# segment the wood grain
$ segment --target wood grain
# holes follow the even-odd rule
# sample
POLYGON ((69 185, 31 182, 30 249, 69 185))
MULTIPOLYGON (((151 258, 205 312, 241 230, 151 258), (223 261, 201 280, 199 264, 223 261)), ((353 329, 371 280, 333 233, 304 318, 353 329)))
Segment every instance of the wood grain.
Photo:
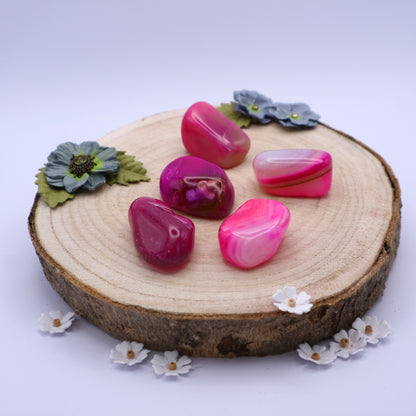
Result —
POLYGON ((227 171, 236 191, 235 209, 249 198, 277 198, 287 206, 291 213, 291 223, 276 255, 266 264, 251 270, 240 270, 227 263, 221 256, 217 235, 221 221, 193 218, 196 228, 195 248, 189 263, 178 272, 168 273, 157 271, 143 261, 135 250, 127 217, 128 208, 133 200, 141 196, 159 197, 159 177, 164 167, 174 158, 187 154, 181 142, 180 126, 184 110, 178 110, 140 120, 110 133, 99 141, 136 156, 148 170, 151 180, 126 187, 105 185, 93 193, 85 192, 53 210, 37 195, 29 219, 29 231, 46 276, 54 288, 76 312, 118 339, 136 340, 144 343, 147 348, 158 350, 174 349, 192 356, 225 357, 274 354, 293 349, 302 342, 315 343, 343 328, 348 328, 356 316, 362 316, 382 293, 399 244, 400 224, 400 190, 398 182, 390 168, 378 154, 352 138, 323 124, 309 130, 291 130, 274 123, 266 126, 253 126, 246 130, 251 140, 251 149, 245 161, 240 165, 227 171), (252 167, 252 160, 258 152, 282 148, 316 148, 331 153, 333 160, 333 184, 329 194, 321 198, 278 198, 264 193, 257 184, 252 167), (312 295, 314 306, 310 313, 299 316, 280 312, 273 305, 271 297, 277 289, 285 286, 294 286, 312 295))

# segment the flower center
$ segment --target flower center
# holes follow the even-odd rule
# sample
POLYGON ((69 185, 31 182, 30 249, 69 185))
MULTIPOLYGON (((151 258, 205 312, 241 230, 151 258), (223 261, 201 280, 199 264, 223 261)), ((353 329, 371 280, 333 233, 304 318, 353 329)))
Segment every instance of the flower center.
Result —
POLYGON ((61 326, 61 322, 60 319, 56 318, 55 318, 52 323, 53 327, 59 327, 61 326))
POLYGON ((372 334, 373 330, 373 329, 371 325, 367 325, 365 328, 365 334, 368 335, 372 334))
POLYGON ((167 367, 170 371, 173 371, 177 369, 177 364, 174 362, 170 362, 167 367))
POLYGON ((291 113, 290 116, 291 119, 298 120, 302 118, 300 114, 299 116, 299 114, 294 112, 295 113, 291 113))
POLYGON ((347 338, 342 338, 340 341, 340 343, 341 347, 346 348, 349 346, 349 339, 347 338))
POLYGON ((319 353, 316 352, 312 354, 311 357, 313 360, 317 361, 321 358, 320 357, 319 353))
POLYGON ((288 301, 288 306, 293 308, 294 307, 296 306, 296 300, 294 298, 290 298, 288 301))
POLYGON ((82 155, 73 155, 70 161, 69 168, 70 173, 79 178, 83 176, 86 173, 90 173, 96 164, 94 163, 94 159, 91 155, 86 155, 80 154, 82 155))
POLYGON ((259 112, 260 110, 259 106, 255 104, 252 104, 248 106, 249 110, 250 110, 254 112, 259 112))
POLYGON ((134 351, 130 350, 126 353, 128 359, 133 359, 135 358, 135 354, 134 351))

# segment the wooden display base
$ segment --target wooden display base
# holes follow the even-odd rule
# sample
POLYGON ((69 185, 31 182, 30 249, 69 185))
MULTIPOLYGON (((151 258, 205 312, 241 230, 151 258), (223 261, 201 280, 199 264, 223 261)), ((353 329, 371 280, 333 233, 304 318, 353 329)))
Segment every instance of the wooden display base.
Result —
POLYGON ((400 188, 392 170, 380 156, 352 138, 323 124, 308 130, 287 129, 275 123, 264 126, 255 125, 246 130, 251 140, 251 148, 245 162, 227 171, 236 191, 235 209, 250 198, 276 198, 260 190, 252 168, 252 159, 261 151, 284 148, 313 148, 328 151, 333 157, 333 185, 328 195, 321 198, 277 198, 287 206, 291 213, 291 223, 276 255, 266 264, 251 270, 240 270, 227 263, 221 255, 217 235, 221 221, 193 218, 196 227, 195 246, 190 262, 178 272, 170 273, 158 272, 142 260, 134 246, 127 215, 131 202, 141 196, 159 197, 159 177, 164 167, 175 158, 187 154, 181 141, 180 126, 184 111, 179 110, 150 117, 114 131, 104 137, 99 143, 125 151, 142 161, 151 180, 126 187, 104 185, 94 193, 84 192, 52 211, 40 196, 36 197, 29 219, 30 234, 46 276, 54 288, 75 312, 120 340, 136 340, 155 350, 175 350, 192 356, 223 357, 276 354, 295 349, 302 342, 316 343, 342 329, 348 329, 355 318, 363 315, 383 292, 386 280, 399 245, 400 221, 400 188), (311 295, 314 306, 310 312, 299 316, 278 311, 270 297, 283 286, 292 286, 311 295))

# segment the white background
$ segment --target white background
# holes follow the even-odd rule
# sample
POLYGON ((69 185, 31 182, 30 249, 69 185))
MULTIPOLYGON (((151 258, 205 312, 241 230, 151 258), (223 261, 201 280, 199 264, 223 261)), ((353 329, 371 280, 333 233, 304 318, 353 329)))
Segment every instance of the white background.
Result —
POLYGON ((415 170, 416 14, 415 1, 306 1, 181 1, 4 0, 0 2, 0 68, 1 206, 0 361, 0 415, 32 415, 195 414, 200 415, 299 414, 320 415, 375 414, 415 415, 416 286, 414 268, 415 242, 415 170), (149 363, 131 368, 120 368, 110 363, 109 352, 118 341, 79 318, 64 336, 53 337, 40 333, 36 322, 41 312, 68 308, 44 278, 27 230, 27 219, 36 190, 34 176, 58 144, 65 141, 95 140, 114 129, 154 113, 187 107, 201 99, 215 104, 231 101, 234 89, 255 89, 279 102, 308 102, 327 124, 351 134, 381 154, 392 167, 401 184, 403 196, 401 245, 383 296, 369 312, 390 323, 393 331, 389 338, 348 361, 339 360, 325 369, 300 360, 295 352, 262 358, 220 359, 195 359, 193 372, 177 380, 156 377, 149 363))

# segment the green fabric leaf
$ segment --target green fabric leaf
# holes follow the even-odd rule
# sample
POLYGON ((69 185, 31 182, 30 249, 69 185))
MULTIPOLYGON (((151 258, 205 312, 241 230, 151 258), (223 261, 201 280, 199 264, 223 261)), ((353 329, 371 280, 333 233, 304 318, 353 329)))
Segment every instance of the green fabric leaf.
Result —
POLYGON ((39 179, 35 182, 38 186, 38 193, 43 196, 45 201, 51 208, 55 208, 59 204, 63 203, 69 199, 73 199, 76 194, 70 194, 64 189, 59 189, 51 187, 46 181, 46 177, 44 173, 44 168, 41 168, 39 173, 35 176, 39 179))
POLYGON ((236 124, 241 128, 248 128, 253 121, 252 118, 239 112, 234 110, 235 102, 230 102, 232 103, 221 103, 221 104, 217 109, 224 115, 236 124))
POLYGON ((120 163, 120 169, 117 175, 111 176, 107 178, 107 182, 109 185, 118 184, 127 186, 130 183, 142 181, 148 181, 151 179, 145 175, 147 171, 143 166, 142 162, 136 161, 134 156, 126 155, 124 151, 117 151, 117 159, 120 163))

